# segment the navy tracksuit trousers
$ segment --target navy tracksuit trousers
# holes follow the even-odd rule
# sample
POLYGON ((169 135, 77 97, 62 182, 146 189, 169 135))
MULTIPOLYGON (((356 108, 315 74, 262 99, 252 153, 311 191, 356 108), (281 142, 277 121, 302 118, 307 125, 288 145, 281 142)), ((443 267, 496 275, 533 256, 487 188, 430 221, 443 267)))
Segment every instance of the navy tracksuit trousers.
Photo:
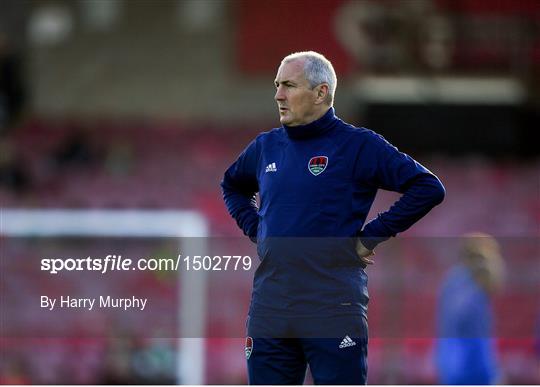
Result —
POLYGON ((308 364, 315 384, 348 384, 361 385, 367 383, 367 322, 362 316, 341 316, 321 319, 261 318, 249 318, 247 323, 248 337, 246 341, 246 353, 248 368, 249 384, 303 384, 308 364))

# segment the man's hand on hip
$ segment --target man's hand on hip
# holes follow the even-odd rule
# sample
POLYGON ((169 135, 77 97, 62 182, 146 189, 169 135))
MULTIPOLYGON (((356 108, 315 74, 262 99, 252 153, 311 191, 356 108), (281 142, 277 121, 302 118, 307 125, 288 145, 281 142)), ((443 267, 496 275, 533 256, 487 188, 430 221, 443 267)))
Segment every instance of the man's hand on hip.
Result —
POLYGON ((359 238, 358 237, 356 247, 356 251, 362 263, 366 265, 374 264, 374 262, 370 257, 375 255, 374 251, 372 250, 367 249, 361 242, 359 238))

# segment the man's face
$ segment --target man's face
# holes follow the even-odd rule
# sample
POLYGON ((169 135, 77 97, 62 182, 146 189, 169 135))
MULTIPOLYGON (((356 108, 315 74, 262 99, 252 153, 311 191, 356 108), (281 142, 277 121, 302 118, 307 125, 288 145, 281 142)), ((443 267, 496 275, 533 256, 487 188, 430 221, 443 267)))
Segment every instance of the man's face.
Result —
POLYGON ((316 107, 315 102, 317 95, 317 91, 311 89, 309 82, 306 80, 303 69, 305 60, 299 59, 291 61, 280 66, 275 81, 276 90, 275 99, 278 105, 281 123, 290 126, 295 126, 307 124, 313 121, 316 114, 315 109, 316 107))

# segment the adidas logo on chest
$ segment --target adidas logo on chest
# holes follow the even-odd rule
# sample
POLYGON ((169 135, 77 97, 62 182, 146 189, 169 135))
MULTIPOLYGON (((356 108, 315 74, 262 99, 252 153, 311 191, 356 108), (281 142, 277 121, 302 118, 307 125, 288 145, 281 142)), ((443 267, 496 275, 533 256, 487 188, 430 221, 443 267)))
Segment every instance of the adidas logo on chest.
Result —
POLYGON ((268 164, 265 169, 265 173, 272 172, 276 172, 277 170, 276 163, 274 162, 269 164, 268 164))

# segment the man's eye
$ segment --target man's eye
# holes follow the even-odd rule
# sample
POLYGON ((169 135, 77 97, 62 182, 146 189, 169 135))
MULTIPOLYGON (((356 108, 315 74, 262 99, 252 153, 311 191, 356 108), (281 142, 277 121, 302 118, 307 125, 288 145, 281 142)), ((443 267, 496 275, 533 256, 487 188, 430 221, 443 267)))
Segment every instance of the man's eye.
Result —
MULTIPOLYGON (((288 83, 285 83, 281 84, 281 85, 287 88, 295 87, 293 86, 295 85, 288 83)), ((279 88, 280 85, 279 84, 275 84, 276 89, 279 88)))

